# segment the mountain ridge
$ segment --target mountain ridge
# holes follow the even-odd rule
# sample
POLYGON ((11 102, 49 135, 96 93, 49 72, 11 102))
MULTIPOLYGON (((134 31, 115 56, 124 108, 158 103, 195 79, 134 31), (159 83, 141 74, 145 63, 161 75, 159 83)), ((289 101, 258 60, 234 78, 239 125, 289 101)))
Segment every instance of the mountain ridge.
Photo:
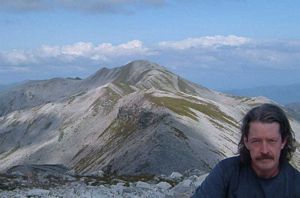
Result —
MULTIPOLYGON (((108 83, 111 83, 124 89, 131 90, 130 86, 132 85, 142 89, 149 89, 153 87, 170 91, 181 91, 189 93, 194 93, 195 91, 194 87, 199 85, 192 84, 190 87, 185 79, 179 78, 174 74, 168 71, 163 67, 143 60, 143 61, 138 60, 131 62, 124 66, 118 67, 112 69, 102 68, 92 75, 82 80, 67 78, 54 78, 47 80, 42 80, 28 81, 12 88, 12 90, 8 90, 4 92, 0 92, 0 105, 4 109, 0 109, 0 115, 3 115, 13 110, 18 110, 49 102, 55 102, 56 100, 63 99, 68 96, 84 92, 96 87, 102 86, 108 83), (33 103, 26 106, 18 105, 18 107, 10 109, 8 104, 13 102, 16 97, 21 98, 24 101, 30 101, 33 103), (4 96, 8 101, 1 100, 4 96), (9 92, 13 92, 13 94, 9 96, 9 92), (162 85, 164 84, 169 85, 169 87, 162 85), (159 78, 166 79, 161 81, 159 78), (160 77, 152 77, 157 75, 160 77), (51 92, 47 91, 51 88, 51 92), (169 80, 173 77, 172 81, 169 80), (150 74, 146 74, 150 72, 150 74)), ((209 92, 210 92, 207 88, 201 87, 209 92)))
MULTIPOLYGON (((253 106, 270 101, 264 98, 232 97, 228 95, 213 91, 185 80, 162 67, 147 61, 134 61, 122 67, 107 69, 103 68, 84 80, 68 79, 37 82, 38 88, 34 87, 34 83, 24 85, 18 94, 24 97, 16 97, 12 94, 0 95, 0 100, 11 106, 7 110, 1 101, 0 103, 0 162, 0 170, 5 170, 13 165, 24 164, 61 164, 79 173, 88 173, 101 170, 111 174, 169 174, 174 171, 183 172, 188 169, 196 168, 206 172, 210 170, 217 162, 224 158, 235 154, 239 137, 239 123, 243 115, 253 106), (52 95, 50 98, 39 96, 38 91, 52 95), (30 98, 29 91, 35 96, 30 98), (40 102, 35 97, 41 97, 40 102)), ((300 128, 300 124, 293 119, 292 124, 296 130, 300 128)), ((295 163, 299 162, 299 152, 294 159, 295 163)))

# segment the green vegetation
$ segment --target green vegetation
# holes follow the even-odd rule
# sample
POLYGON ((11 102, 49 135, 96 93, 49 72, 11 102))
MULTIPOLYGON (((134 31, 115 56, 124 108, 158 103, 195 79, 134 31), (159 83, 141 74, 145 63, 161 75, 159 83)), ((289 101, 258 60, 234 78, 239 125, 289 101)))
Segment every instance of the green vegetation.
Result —
POLYGON ((199 103, 207 103, 203 100, 201 100, 194 96, 184 94, 181 92, 177 92, 176 95, 181 97, 185 97, 183 98, 191 100, 194 102, 199 103))
POLYGON ((79 156, 88 146, 89 145, 84 145, 75 155, 72 159, 73 160, 79 156))
POLYGON ((136 90, 133 89, 127 84, 120 82, 119 83, 117 82, 115 83, 114 84, 122 90, 125 95, 127 95, 134 92, 136 90))
POLYGON ((86 91, 82 91, 84 92, 81 92, 77 94, 70 97, 68 101, 68 104, 71 104, 75 99, 75 98, 83 95, 86 94, 86 91))
MULTIPOLYGON (((89 146, 83 149, 85 150, 85 154, 82 158, 75 162, 74 168, 76 172, 83 172, 88 170, 94 166, 92 165, 98 165, 104 162, 106 155, 111 155, 117 150, 123 147, 127 140, 135 133, 144 127, 149 127, 148 119, 147 121, 147 116, 153 116, 146 114, 150 112, 145 112, 141 114, 138 109, 132 109, 132 107, 125 107, 120 109, 117 118, 112 121, 103 132, 101 131, 96 141, 104 143, 97 146, 89 146), (147 122, 145 126, 143 126, 144 121, 147 122)), ((147 167, 147 162, 143 165, 147 167)), ((76 156, 82 151, 80 150, 76 156)), ((106 172, 110 172, 109 168, 106 172)), ((150 124, 154 124, 151 121, 150 124)), ((142 167, 140 168, 146 168, 142 167)))
POLYGON ((235 120, 231 117, 227 115, 223 112, 216 106, 212 104, 208 103, 197 103, 189 101, 185 99, 180 98, 164 97, 155 97, 151 95, 149 95, 145 96, 152 102, 157 105, 159 106, 163 106, 167 108, 180 115, 189 117, 194 120, 198 121, 196 113, 191 110, 192 109, 199 111, 208 116, 212 118, 229 124, 235 126, 233 127, 238 127, 235 120))
POLYGON ((109 99, 115 102, 119 100, 121 97, 120 95, 110 88, 108 87, 105 88, 106 93, 109 97, 109 99))
POLYGON ((94 113, 92 114, 94 115, 98 114, 99 108, 101 106, 102 102, 101 98, 102 99, 101 95, 100 97, 95 100, 91 106, 94 113))
POLYGON ((185 93, 191 94, 195 94, 197 92, 184 81, 179 77, 178 80, 178 84, 179 90, 185 93))
MULTIPOLYGON (((75 165, 73 168, 74 168, 76 172, 81 172, 85 170, 93 164, 97 162, 97 164, 99 164, 104 160, 103 155, 109 151, 112 151, 118 148, 123 144, 125 139, 129 136, 135 131, 137 130, 137 125, 135 120, 124 120, 116 118, 108 127, 107 127, 102 134, 98 136, 98 139, 102 138, 106 135, 108 135, 108 140, 107 140, 105 145, 102 146, 97 148, 91 149, 87 155, 79 160, 75 165)), ((87 148, 82 148, 85 149, 87 148)))
POLYGON ((167 108, 180 115, 189 117, 193 119, 194 120, 198 120, 196 114, 189 108, 196 109, 198 108, 198 104, 182 99, 167 97, 155 97, 151 95, 146 95, 147 98, 153 103, 159 106, 163 106, 167 108))
POLYGON ((94 116, 99 113, 99 109, 102 107, 106 113, 109 113, 113 108, 113 107, 121 97, 120 95, 110 88, 109 87, 105 87, 105 96, 101 96, 94 101, 90 107, 92 108, 93 112, 93 116, 94 116))
POLYGON ((113 141, 121 137, 126 138, 134 131, 137 130, 138 126, 135 120, 127 120, 115 119, 105 130, 98 138, 98 139, 102 137, 105 134, 109 132, 111 135, 108 142, 113 141))
POLYGON ((209 119, 210 122, 217 128, 222 130, 226 128, 225 127, 219 123, 217 122, 213 119, 209 119))
POLYGON ((112 110, 114 106, 118 101, 121 97, 120 95, 110 88, 108 87, 106 87, 106 93, 107 97, 105 101, 106 101, 108 105, 106 105, 102 104, 103 107, 104 105, 105 111, 108 113, 112 111, 110 110, 112 110))

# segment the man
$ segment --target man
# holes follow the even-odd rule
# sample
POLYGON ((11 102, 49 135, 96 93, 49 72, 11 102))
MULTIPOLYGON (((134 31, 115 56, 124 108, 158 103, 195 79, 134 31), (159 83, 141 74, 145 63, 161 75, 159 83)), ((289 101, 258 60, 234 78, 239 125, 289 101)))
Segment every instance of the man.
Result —
POLYGON ((239 156, 229 158, 222 161, 215 167, 196 191, 192 198, 223 198, 227 197, 250 198, 300 198, 300 173, 288 163, 295 149, 295 141, 294 134, 291 128, 288 120, 284 112, 278 106, 271 104, 264 104, 250 110, 244 117, 241 130, 242 134, 239 144, 239 156))

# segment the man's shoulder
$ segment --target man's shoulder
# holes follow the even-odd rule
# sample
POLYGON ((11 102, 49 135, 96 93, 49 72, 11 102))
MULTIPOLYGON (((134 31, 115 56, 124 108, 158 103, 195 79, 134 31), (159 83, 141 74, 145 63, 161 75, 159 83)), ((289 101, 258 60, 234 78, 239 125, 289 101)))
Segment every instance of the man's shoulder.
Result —
POLYGON ((300 197, 300 187, 299 189, 300 181, 300 172, 289 163, 287 163, 287 164, 284 175, 285 175, 285 178, 287 178, 289 185, 290 189, 291 188, 290 192, 294 192, 293 197, 300 197))
POLYGON ((299 170, 298 170, 289 163, 288 162, 286 167, 287 171, 291 174, 294 174, 297 180, 298 179, 300 182, 300 174, 299 170))
POLYGON ((238 173, 241 167, 240 158, 239 156, 233 156, 235 157, 230 157, 222 160, 215 166, 212 172, 216 173, 221 174, 226 177, 231 177, 233 173, 234 172, 238 173))
POLYGON ((297 170, 293 165, 292 166, 290 162, 285 162, 284 165, 288 171, 294 172, 298 174, 300 174, 299 170, 297 170))
POLYGON ((240 166, 240 157, 238 156, 234 156, 232 157, 231 157, 224 159, 220 161, 219 166, 221 166, 223 168, 228 170, 229 169, 236 168, 240 166))

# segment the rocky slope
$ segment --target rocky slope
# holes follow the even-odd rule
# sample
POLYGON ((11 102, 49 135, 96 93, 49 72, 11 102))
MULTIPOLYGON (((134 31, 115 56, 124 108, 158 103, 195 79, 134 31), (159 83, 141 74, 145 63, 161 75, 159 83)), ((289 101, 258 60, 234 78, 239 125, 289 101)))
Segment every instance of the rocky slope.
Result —
MULTIPOLYGON (((108 174, 127 175, 152 174, 164 174, 168 175, 175 171, 182 173, 187 170, 196 168, 207 173, 219 160, 235 154, 239 137, 239 127, 240 121, 245 112, 255 105, 270 101, 264 98, 255 98, 235 97, 216 92, 187 81, 156 64, 146 61, 134 61, 124 66, 111 69, 104 68, 85 79, 55 79, 40 81, 31 81, 0 93, 0 170, 4 171, 15 165, 24 164, 62 164, 79 174, 86 174, 101 170, 108 174)), ((299 122, 290 117, 299 142, 299 122)), ((299 167, 299 148, 292 162, 299 167)))
POLYGON ((135 197, 153 197, 157 198, 174 197, 187 198, 191 196, 195 190, 197 186, 199 186, 206 176, 208 174, 202 174, 199 170, 188 171, 183 174, 175 172, 168 176, 164 175, 150 175, 128 176, 113 176, 105 175, 101 170, 88 175, 73 175, 66 167, 51 165, 26 165, 24 166, 16 166, 8 170, 9 174, 0 174, 0 197, 51 197, 55 198, 60 197, 68 197, 105 198, 118 197, 122 198, 126 197, 130 198, 135 197))

